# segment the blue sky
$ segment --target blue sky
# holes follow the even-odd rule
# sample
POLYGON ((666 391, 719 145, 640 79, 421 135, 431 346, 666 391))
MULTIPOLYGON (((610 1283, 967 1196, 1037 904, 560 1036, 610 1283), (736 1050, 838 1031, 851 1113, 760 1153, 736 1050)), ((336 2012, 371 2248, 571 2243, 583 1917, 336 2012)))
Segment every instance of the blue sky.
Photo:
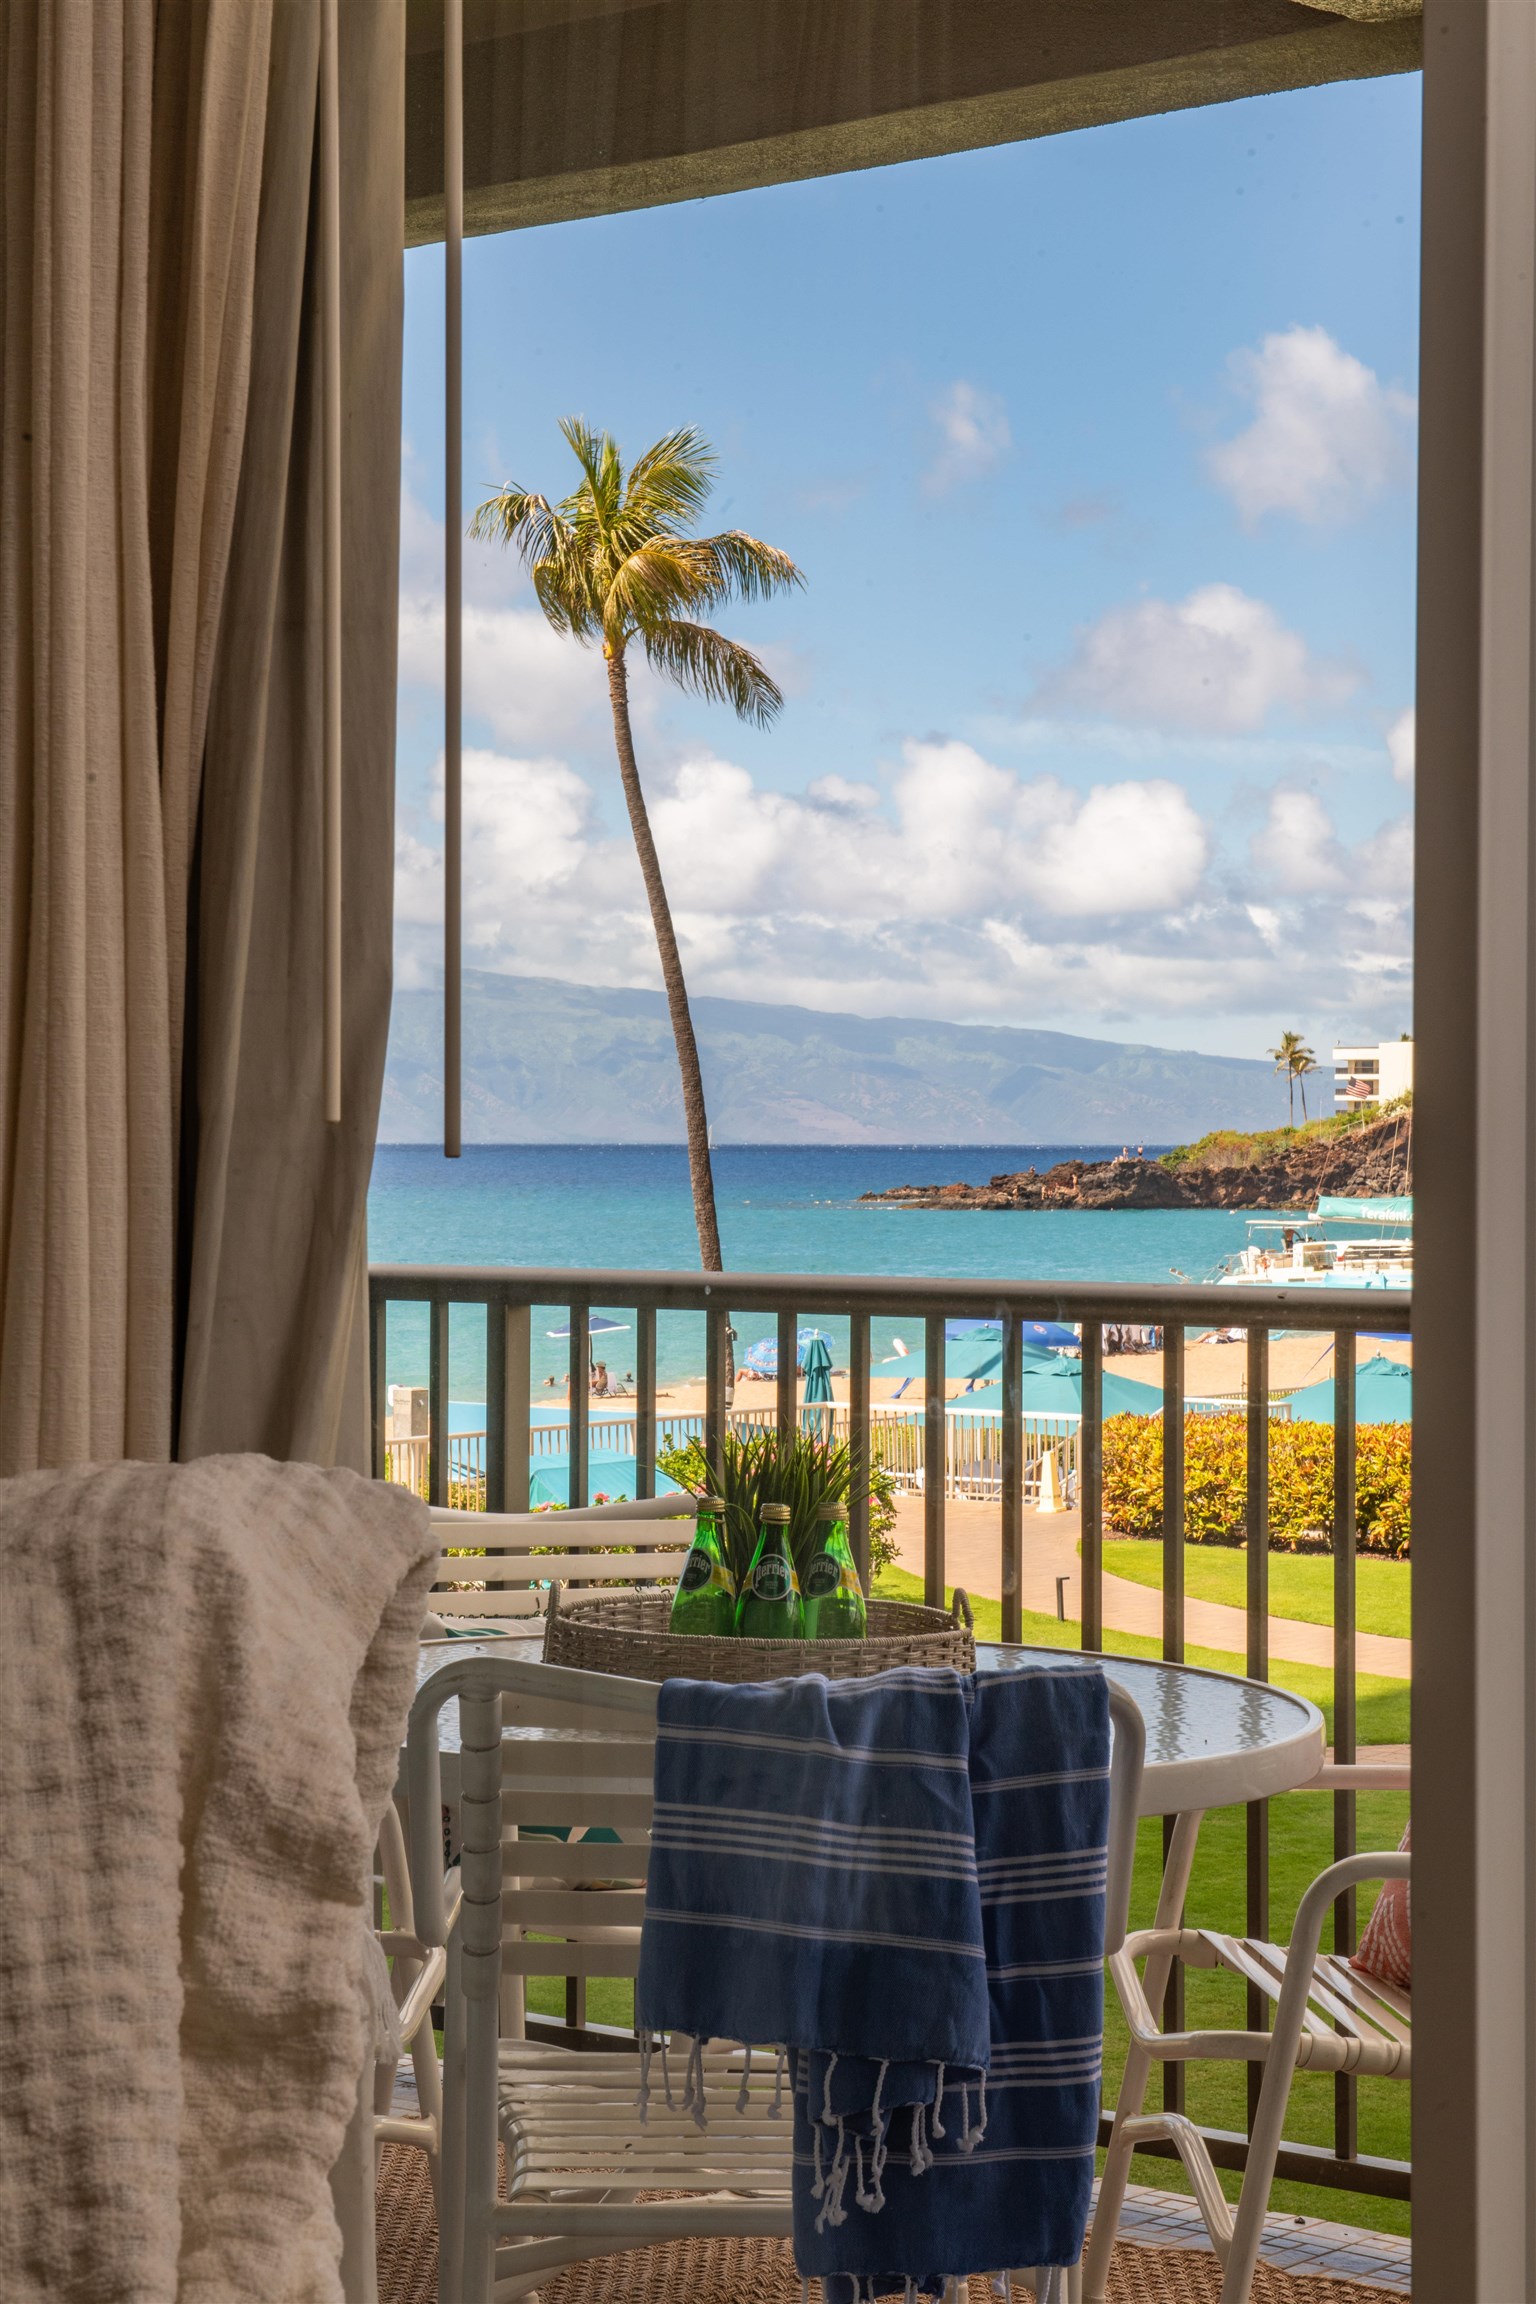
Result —
MULTIPOLYGON (((1419 86, 1416 76, 1296 93, 906 166, 470 242, 466 249, 466 510, 504 478, 563 493, 572 469, 556 423, 578 411, 635 450, 678 422, 698 423, 721 456, 711 524, 742 526, 790 550, 807 576, 802 595, 723 614, 723 626, 762 651, 787 693, 781 719, 764 733, 636 675, 639 747, 693 990, 872 1012, 1026 1024, 1251 1054, 1293 1023, 1314 1038, 1408 1027, 1407 815, 1412 771, 1413 490, 1419 86)), ((648 924, 615 790, 601 661, 548 633, 513 562, 472 550, 466 576, 469 963, 601 983, 655 983, 648 924)), ((408 256, 399 895, 401 981, 433 981, 440 913, 441 251, 408 256)))

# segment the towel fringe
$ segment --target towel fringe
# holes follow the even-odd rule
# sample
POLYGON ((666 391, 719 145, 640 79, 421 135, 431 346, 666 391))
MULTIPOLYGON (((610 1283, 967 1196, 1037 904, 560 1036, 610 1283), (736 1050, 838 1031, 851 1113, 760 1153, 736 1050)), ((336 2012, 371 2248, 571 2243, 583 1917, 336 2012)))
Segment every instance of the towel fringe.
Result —
POLYGON ((767 2115, 771 2119, 777 2120, 781 2118, 784 2087, 788 2063, 788 2049, 780 2046, 776 2051, 774 2080, 775 2084, 773 2101, 767 2115))
POLYGON ((679 2109, 686 2114, 691 2114, 696 2128, 702 2131, 707 2127, 703 2060, 704 2054, 704 2040, 696 2035, 692 2041, 688 2060, 685 2088, 679 2109))
POLYGON ((937 2065, 936 2091, 931 2121, 931 2135, 939 2140, 945 2138, 947 2132, 942 2122, 942 2105, 946 2087, 946 2065, 942 2062, 937 2065))
POLYGON ((640 2082, 637 2100, 638 2117, 642 2126, 647 2125, 651 2091, 651 2066, 655 2043, 655 2035, 648 2030, 641 2030, 638 2035, 640 2062, 640 2082))
POLYGON ((738 2115, 745 2113, 749 2105, 752 2069, 753 2049, 751 2043, 744 2043, 745 2059, 742 2077, 735 2104, 735 2110, 738 2115))

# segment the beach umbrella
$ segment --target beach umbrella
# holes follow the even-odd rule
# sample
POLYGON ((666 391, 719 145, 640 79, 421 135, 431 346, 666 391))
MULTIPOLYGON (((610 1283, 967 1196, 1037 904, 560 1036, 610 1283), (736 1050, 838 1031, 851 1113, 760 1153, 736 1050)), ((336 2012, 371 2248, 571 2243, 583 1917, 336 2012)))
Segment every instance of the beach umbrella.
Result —
MULTIPOLYGON (((1410 1423, 1412 1411, 1412 1373, 1411 1366, 1379 1354, 1356 1369, 1356 1419, 1358 1424, 1410 1423)), ((1293 1421, 1313 1421, 1331 1424, 1334 1418, 1334 1385, 1331 1377, 1291 1395, 1288 1404, 1293 1421)))
MULTIPOLYGON (((1081 1414, 1083 1381, 1081 1363, 1050 1354, 1027 1357, 1023 1370, 1021 1392, 1023 1413, 1033 1417, 1076 1417, 1081 1414)), ((1162 1395, 1160 1388, 1108 1372, 1102 1376, 1102 1414, 1106 1419, 1117 1414, 1161 1415, 1162 1395)), ((987 1405, 999 1405, 1001 1397, 1001 1382, 986 1385, 987 1405)), ((980 1399, 979 1393, 967 1397, 980 1399)))
POLYGON ((832 1361, 826 1340, 818 1334, 812 1337, 805 1350, 803 1363, 805 1373, 803 1423, 806 1428, 830 1435, 833 1396, 831 1383, 832 1361))
MULTIPOLYGON (((1001 1334, 995 1327, 980 1327, 946 1345, 944 1368, 945 1380, 963 1379, 973 1388, 1000 1373, 1002 1356, 1001 1334)), ((877 1374, 901 1377, 896 1397, 914 1380, 926 1374, 926 1354, 922 1344, 879 1362, 877 1374)), ((1057 1366, 1059 1355, 1026 1342, 1022 1355, 1025 1365, 1057 1366)))
MULTIPOLYGON (((776 1378, 778 1371, 777 1339, 772 1337, 759 1340, 749 1347, 743 1357, 742 1366, 761 1376, 776 1378)), ((826 1340, 821 1331, 810 1327, 797 1331, 797 1369, 804 1369, 809 1367, 808 1354, 813 1344, 819 1343, 826 1350, 826 1340)))
POLYGON ((816 1333, 807 1344, 803 1358, 805 1379, 804 1400, 807 1405, 831 1403, 833 1396, 831 1383, 832 1365, 831 1355, 826 1340, 816 1333))

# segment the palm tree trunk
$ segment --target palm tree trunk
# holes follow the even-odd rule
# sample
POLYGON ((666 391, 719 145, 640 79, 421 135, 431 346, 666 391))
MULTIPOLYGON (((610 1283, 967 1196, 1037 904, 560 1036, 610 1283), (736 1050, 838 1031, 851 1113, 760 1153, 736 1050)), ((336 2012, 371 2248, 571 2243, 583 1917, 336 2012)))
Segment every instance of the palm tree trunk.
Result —
POLYGON ((693 1203, 702 1267, 707 1271, 723 1271, 701 1069, 676 938, 635 757, 629 713, 626 667, 622 652, 607 655, 611 707, 621 780, 654 928, 680 1072, 693 1203))

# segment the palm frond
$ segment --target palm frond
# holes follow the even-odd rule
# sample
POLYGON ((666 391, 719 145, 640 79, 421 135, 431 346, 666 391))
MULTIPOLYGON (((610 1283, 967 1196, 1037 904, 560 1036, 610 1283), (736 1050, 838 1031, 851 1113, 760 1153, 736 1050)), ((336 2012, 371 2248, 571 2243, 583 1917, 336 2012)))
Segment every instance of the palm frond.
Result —
POLYGON ((660 627, 682 611, 712 606, 716 597, 710 569, 691 550, 690 540, 651 536, 609 573, 604 596, 604 620, 611 640, 660 627))
POLYGON ((562 523, 545 496, 510 485, 478 505, 470 521, 468 533, 473 540, 515 545, 526 564, 549 556, 555 548, 554 531, 562 523))
POLYGON ((690 521, 697 517, 712 490, 717 456, 696 426, 684 426, 664 436, 641 454, 631 467, 622 503, 622 515, 661 524, 690 521))
POLYGON ((651 665, 684 688, 709 700, 728 703, 744 721, 766 727, 781 709, 784 695, 760 661, 745 647, 710 628, 671 617, 661 623, 640 628, 640 637, 651 665))
POLYGON ((594 611, 591 571, 579 531, 539 494, 510 486, 479 505, 469 525, 471 538, 513 545, 530 571, 537 597, 549 621, 557 631, 588 639, 601 625, 600 607, 594 611))
POLYGON ((561 421, 560 429, 582 469, 584 484, 561 503, 561 512, 575 524, 585 516, 590 517, 601 531, 607 530, 623 502, 623 468, 617 445, 610 433, 594 431, 583 418, 569 417, 561 421))
POLYGON ((747 601, 771 596, 775 592, 804 586, 804 575, 787 553, 740 531, 730 531, 718 535, 690 540, 695 551, 708 555, 717 573, 717 597, 723 599, 734 594, 747 601))

